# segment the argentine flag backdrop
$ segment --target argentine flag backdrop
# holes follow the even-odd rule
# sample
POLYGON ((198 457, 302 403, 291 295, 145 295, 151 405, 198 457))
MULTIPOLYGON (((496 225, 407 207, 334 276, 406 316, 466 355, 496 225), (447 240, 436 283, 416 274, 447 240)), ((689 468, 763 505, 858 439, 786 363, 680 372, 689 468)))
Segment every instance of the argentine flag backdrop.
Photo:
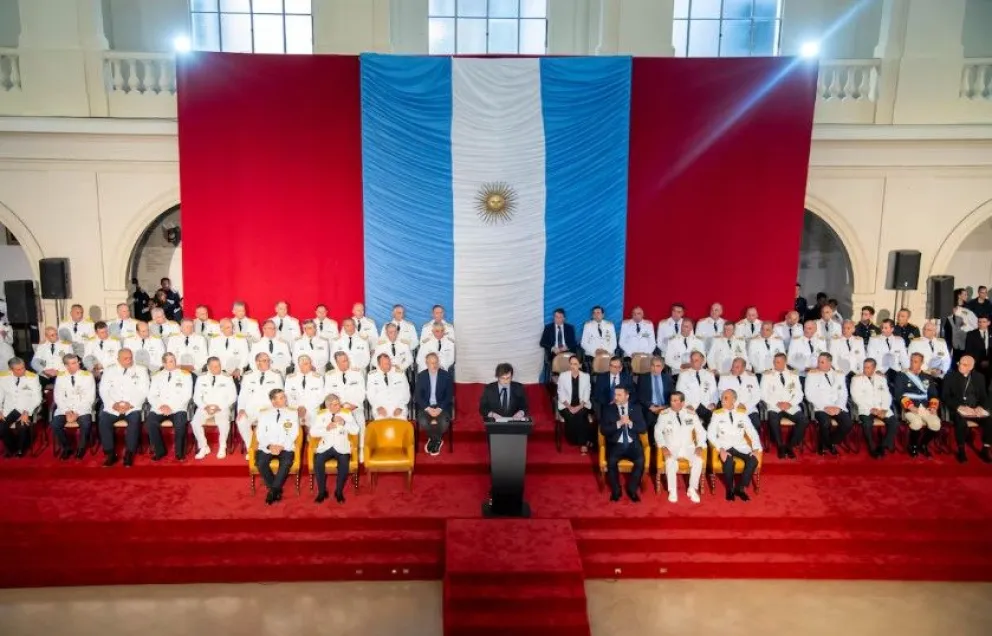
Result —
POLYGON ((459 383, 491 381, 496 363, 511 361, 523 383, 538 382, 544 359, 537 342, 555 307, 563 307, 580 330, 593 304, 603 305, 609 317, 619 322, 623 310, 631 76, 630 57, 576 58, 463 58, 368 55, 361 56, 365 295, 368 315, 384 319, 399 302, 418 326, 429 319, 432 305, 442 304, 455 324, 458 347, 456 379, 459 383), (510 215, 487 215, 479 199, 484 193, 505 188, 510 215))

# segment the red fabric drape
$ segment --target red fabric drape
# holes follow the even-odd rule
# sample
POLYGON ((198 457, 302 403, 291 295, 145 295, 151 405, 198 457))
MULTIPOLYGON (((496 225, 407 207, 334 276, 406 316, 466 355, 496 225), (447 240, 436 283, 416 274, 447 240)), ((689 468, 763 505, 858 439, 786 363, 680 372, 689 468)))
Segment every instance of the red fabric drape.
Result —
POLYGON ((253 55, 198 53, 180 57, 178 96, 184 282, 187 314, 199 303, 207 304, 216 316, 228 315, 234 299, 246 300, 250 313, 260 319, 270 316, 276 300, 286 299, 294 316, 310 317, 316 304, 324 301, 334 317, 350 315, 351 304, 363 298, 364 283, 359 59, 355 56, 253 55))
POLYGON ((668 317, 671 302, 683 302, 690 317, 705 316, 712 301, 723 303, 726 315, 737 320, 748 304, 756 304, 762 317, 777 318, 792 306, 803 220, 803 209, 815 97, 816 64, 789 59, 669 59, 635 58, 633 62, 625 299, 625 311, 639 304, 654 321, 668 317))

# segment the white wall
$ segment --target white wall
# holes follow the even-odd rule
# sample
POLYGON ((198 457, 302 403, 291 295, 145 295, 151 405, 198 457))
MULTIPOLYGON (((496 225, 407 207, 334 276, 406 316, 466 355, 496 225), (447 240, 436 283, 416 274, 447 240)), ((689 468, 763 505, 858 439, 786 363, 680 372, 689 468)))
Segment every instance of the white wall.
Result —
POLYGON ((955 277, 955 286, 976 288, 981 285, 989 285, 992 281, 992 220, 984 223, 970 234, 966 239, 952 259, 947 273, 955 277))
MULTIPOLYGON (((13 280, 34 280, 35 278, 31 265, 23 248, 18 245, 10 245, 0 242, 0 298, 3 294, 4 281, 13 280)), ((0 225, 0 241, 3 241, 3 234, 6 228, 0 225)))
POLYGON ((965 11, 965 21, 962 39, 964 50, 964 56, 970 58, 992 58, 992 0, 967 0, 965 11))

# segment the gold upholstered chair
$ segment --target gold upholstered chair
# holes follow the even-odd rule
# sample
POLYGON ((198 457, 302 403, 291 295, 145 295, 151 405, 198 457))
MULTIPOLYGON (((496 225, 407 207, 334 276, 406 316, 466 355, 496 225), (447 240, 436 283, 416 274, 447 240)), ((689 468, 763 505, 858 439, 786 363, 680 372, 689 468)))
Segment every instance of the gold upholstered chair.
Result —
MULTIPOLYGON (((298 496, 300 492, 300 469, 302 457, 302 449, 304 438, 302 427, 296 438, 294 445, 294 455, 290 470, 288 475, 295 476, 295 486, 298 496)), ((248 453, 249 459, 249 470, 251 481, 251 492, 254 496, 256 488, 256 477, 259 473, 255 461, 255 452, 258 448, 255 434, 253 431, 251 442, 248 453)), ((270 462, 270 467, 274 473, 278 469, 278 460, 272 459, 270 462)))
MULTIPOLYGON (((706 473, 709 478, 711 495, 715 493, 717 477, 722 477, 723 463, 720 458, 718 450, 712 444, 708 444, 708 457, 706 473)), ((764 453, 757 456, 758 460, 758 464, 755 470, 752 481, 753 490, 757 494, 760 490, 760 476, 763 460, 764 453)), ((743 473, 744 467, 744 463, 742 459, 734 457, 734 474, 739 475, 743 473)), ((746 434, 745 437, 750 445, 751 441, 746 434)))
MULTIPOLYGON (((597 430, 597 434, 599 451, 599 488, 601 492, 606 484, 607 463, 605 438, 600 430, 597 430)), ((650 464, 651 450, 648 433, 644 432, 639 434, 639 438, 644 452, 644 469, 642 477, 642 483, 646 475, 650 487, 650 464)), ((633 462, 626 459, 621 459, 618 463, 618 469, 620 474, 630 474, 633 468, 633 462)))
MULTIPOLYGON (((348 435, 351 448, 348 471, 351 476, 354 489, 357 491, 359 487, 359 435, 348 435)), ((315 464, 316 448, 319 443, 319 439, 308 436, 308 440, 306 456, 307 459, 306 464, 309 475, 310 492, 314 490, 315 471, 314 470, 315 464)), ((325 469, 327 475, 336 475, 338 472, 338 459, 329 459, 325 461, 325 469)))
POLYGON ((414 431, 413 424, 407 420, 393 419, 383 419, 367 422, 365 434, 364 459, 365 471, 369 475, 370 487, 374 490, 379 473, 389 472, 396 473, 407 473, 407 487, 412 490, 412 480, 415 460, 414 431))

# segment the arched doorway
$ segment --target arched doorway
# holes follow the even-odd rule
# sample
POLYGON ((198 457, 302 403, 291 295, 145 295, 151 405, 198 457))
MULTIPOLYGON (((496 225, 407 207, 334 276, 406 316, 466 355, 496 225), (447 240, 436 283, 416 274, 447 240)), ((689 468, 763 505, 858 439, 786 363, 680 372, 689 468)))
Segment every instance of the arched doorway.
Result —
POLYGON ((151 296, 160 286, 161 278, 171 279, 174 289, 182 290, 182 256, 180 218, 180 206, 174 206, 161 214, 145 229, 132 250, 128 266, 128 279, 125 287, 131 292, 132 312, 137 318, 143 313, 134 306, 135 293, 139 288, 151 296))
POLYGON ((852 297, 854 289, 853 270, 849 253, 837 233, 822 219, 807 208, 804 212, 804 221, 797 279, 811 306, 815 301, 816 294, 822 292, 838 300, 838 310, 845 319, 852 317, 852 297))
POLYGON ((945 273, 954 276, 956 286, 970 289, 970 296, 974 298, 977 287, 982 285, 988 286, 992 280, 992 219, 987 219, 969 233, 954 253, 945 273))
POLYGON ((6 298, 3 291, 5 281, 22 280, 35 280, 35 275, 27 253, 16 236, 5 226, 0 223, 0 315, 0 363, 0 370, 7 370, 7 362, 16 352, 22 356, 31 351, 31 344, 37 336, 37 319, 26 325, 10 325, 6 298))

